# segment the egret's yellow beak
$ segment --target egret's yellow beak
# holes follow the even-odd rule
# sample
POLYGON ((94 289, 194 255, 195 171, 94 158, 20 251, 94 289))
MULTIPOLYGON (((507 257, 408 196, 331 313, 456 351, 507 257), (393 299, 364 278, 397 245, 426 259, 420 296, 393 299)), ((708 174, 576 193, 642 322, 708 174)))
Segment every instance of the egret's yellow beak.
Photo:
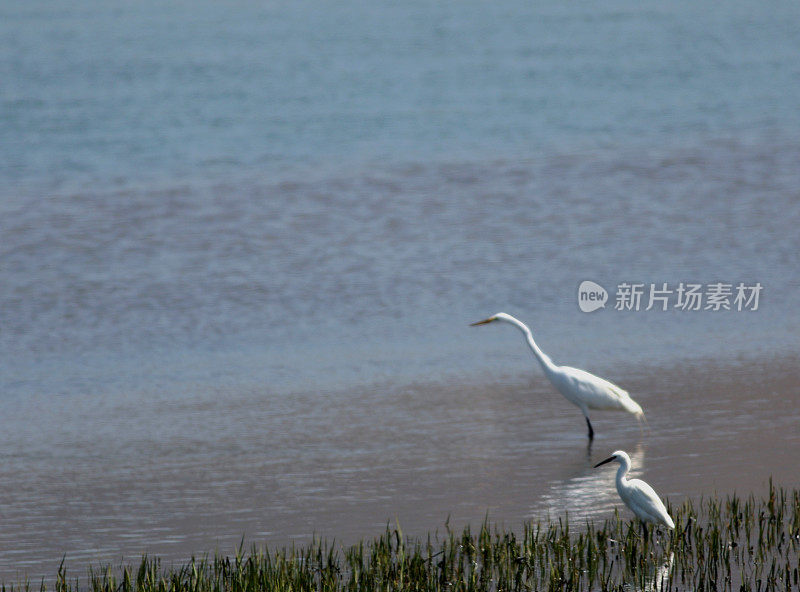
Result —
POLYGON ((490 317, 490 318, 473 323, 470 324, 470 326, 476 326, 486 324, 493 322, 496 318, 497 317, 490 317))

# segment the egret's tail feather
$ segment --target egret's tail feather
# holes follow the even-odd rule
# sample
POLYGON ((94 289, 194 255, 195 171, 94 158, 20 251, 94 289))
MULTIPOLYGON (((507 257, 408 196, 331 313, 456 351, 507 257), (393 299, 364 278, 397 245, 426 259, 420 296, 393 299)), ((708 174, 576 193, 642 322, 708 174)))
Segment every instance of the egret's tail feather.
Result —
POLYGON ((627 397, 621 400, 624 407, 627 411, 633 414, 640 420, 644 418, 644 413, 640 405, 637 403, 628 395, 627 397))
POLYGON ((641 406, 632 399, 627 391, 618 387, 615 385, 609 385, 611 391, 617 399, 617 404, 621 406, 626 411, 633 414, 639 418, 644 415, 641 406))

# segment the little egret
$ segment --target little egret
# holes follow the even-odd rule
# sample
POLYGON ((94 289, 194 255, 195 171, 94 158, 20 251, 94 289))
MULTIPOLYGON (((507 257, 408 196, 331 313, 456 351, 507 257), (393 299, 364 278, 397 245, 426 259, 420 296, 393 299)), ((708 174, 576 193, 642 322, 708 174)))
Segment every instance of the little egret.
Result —
POLYGON ((616 475, 616 488, 621 499, 634 513, 642 522, 643 528, 646 536, 647 530, 646 522, 664 526, 670 529, 674 529, 674 522, 668 513, 664 504, 650 485, 639 479, 628 480, 626 476, 631 467, 631 460, 626 452, 619 450, 614 452, 612 456, 595 465, 595 468, 616 460, 620 465, 616 475))
POLYGON ((471 324, 472 327, 497 321, 511 324, 518 328, 525 336, 528 344, 549 380, 564 397, 579 408, 585 417, 588 428, 588 436, 591 441, 595 435, 589 417, 588 409, 609 410, 623 410, 631 413, 640 419, 644 416, 642 409, 630 396, 627 391, 608 381, 583 370, 566 366, 558 366, 537 346, 529 329, 525 324, 512 316, 502 312, 483 320, 471 324))

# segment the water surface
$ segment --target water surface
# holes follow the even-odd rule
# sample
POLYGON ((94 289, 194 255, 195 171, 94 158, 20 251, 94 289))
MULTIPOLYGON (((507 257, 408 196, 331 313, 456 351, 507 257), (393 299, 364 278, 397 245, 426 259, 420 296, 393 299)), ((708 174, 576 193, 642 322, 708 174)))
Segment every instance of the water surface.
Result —
POLYGON ((122 6, 83 0, 63 8, 46 1, 0 6, 0 555, 0 578, 53 574, 64 553, 77 574, 87 565, 156 553, 171 561, 247 542, 281 545, 321 536, 347 542, 371 536, 396 519, 410 535, 489 517, 511 526, 552 515, 604 518, 616 503, 612 471, 590 468, 617 447, 631 451, 638 471, 672 501, 705 494, 762 490, 770 474, 785 486, 797 486, 798 410, 797 371, 800 150, 798 6, 676 2, 651 8, 624 1, 596 4, 402 2, 139 3, 122 6), (643 405, 649 422, 643 432, 631 417, 599 413, 595 446, 587 451, 583 419, 546 384, 516 332, 507 327, 467 327, 500 309, 522 318, 554 360, 595 372, 627 387, 643 405), (620 282, 762 284, 758 311, 579 311, 575 289, 586 278, 613 290, 620 282))

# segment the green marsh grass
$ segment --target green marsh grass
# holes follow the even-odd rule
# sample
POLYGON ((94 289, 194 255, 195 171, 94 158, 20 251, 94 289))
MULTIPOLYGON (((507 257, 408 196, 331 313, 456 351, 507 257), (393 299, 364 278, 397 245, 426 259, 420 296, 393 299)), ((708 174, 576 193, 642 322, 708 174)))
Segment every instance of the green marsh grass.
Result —
POLYGON ((92 570, 82 578, 72 577, 62 563, 54 585, 3 585, 2 592, 54 589, 58 592, 160 592, 331 591, 479 591, 524 590, 561 591, 729 591, 738 590, 758 592, 800 590, 800 492, 773 487, 772 483, 765 498, 731 496, 690 501, 669 508, 677 526, 674 532, 650 530, 645 537, 638 523, 617 513, 609 520, 570 525, 566 518, 528 524, 519 532, 503 531, 484 523, 479 529, 450 530, 421 539, 408 539, 401 530, 388 528, 380 538, 346 547, 319 541, 308 546, 269 550, 254 548, 247 552, 240 548, 232 557, 218 556, 193 560, 178 568, 166 568, 157 558, 145 557, 138 565, 92 570))

